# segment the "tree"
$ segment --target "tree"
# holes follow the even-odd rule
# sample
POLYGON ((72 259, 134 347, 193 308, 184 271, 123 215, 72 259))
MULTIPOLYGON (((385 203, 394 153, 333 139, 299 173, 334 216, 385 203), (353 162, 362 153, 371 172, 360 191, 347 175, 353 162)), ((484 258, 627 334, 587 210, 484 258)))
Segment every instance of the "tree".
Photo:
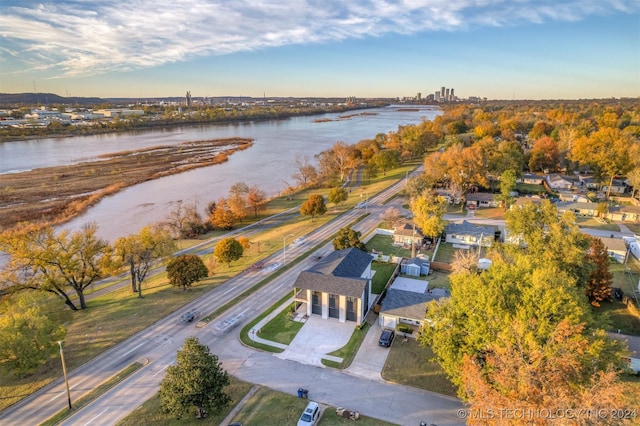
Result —
POLYGON ((352 229, 348 227, 344 227, 339 230, 335 237, 333 241, 333 245, 335 250, 340 250, 348 248, 353 247, 357 248, 363 251, 367 251, 364 243, 360 241, 361 233, 352 229))
POLYGON ((236 221, 236 217, 225 198, 221 198, 216 202, 214 211, 210 214, 209 219, 210 224, 216 229, 223 230, 228 230, 232 228, 236 221))
POLYGON ((538 170, 542 170, 547 168, 551 170, 555 170, 559 164, 560 160, 560 153, 557 142, 546 136, 536 140, 533 146, 528 166, 530 171, 538 170))
POLYGON ((600 302, 604 301, 609 299, 611 292, 611 287, 613 280, 613 276, 609 269, 609 256, 606 247, 600 238, 594 237, 590 237, 590 246, 586 257, 588 262, 595 267, 591 273, 586 284, 585 292, 588 299, 591 304, 596 307, 600 306, 600 302))
POLYGON ((339 178, 339 182, 343 182, 346 177, 346 172, 355 166, 354 155, 354 147, 338 140, 331 148, 316 155, 323 176, 330 178, 335 175, 339 178))
POLYGON ((447 206, 447 201, 444 197, 433 195, 430 191, 425 191, 421 196, 411 199, 410 204, 410 208, 412 212, 416 226, 421 229, 425 236, 435 238, 442 234, 446 225, 443 219, 447 206))
POLYGON ((387 225, 389 229, 394 229, 403 221, 403 217, 401 213, 397 208, 393 207, 389 207, 389 208, 385 210, 381 216, 381 218, 387 225))
POLYGON ((177 246, 169 233, 159 227, 147 226, 141 229, 140 233, 117 239, 114 244, 115 254, 120 262, 128 266, 131 280, 131 292, 138 292, 138 297, 142 298, 142 284, 154 262, 171 254, 177 250, 177 246))
POLYGON ((225 407, 231 402, 231 397, 224 392, 224 388, 229 385, 230 381, 227 373, 223 368, 216 355, 211 354, 208 346, 201 344, 196 337, 187 337, 181 349, 177 353, 176 363, 168 367, 160 388, 159 394, 161 402, 161 409, 164 413, 176 416, 179 419, 195 407, 196 411, 196 418, 203 418, 209 413, 225 407))
POLYGON ((216 245, 214 251, 214 255, 219 262, 226 263, 228 268, 230 265, 230 263, 241 258, 244 250, 242 245, 235 239, 230 237, 220 240, 216 245))
POLYGON ((317 216, 324 215, 327 210, 325 203, 324 196, 317 194, 313 194, 301 205, 300 210, 301 214, 307 216, 311 216, 312 220, 317 216))
POLYGON ((577 286, 584 288, 593 266, 584 260, 590 243, 586 236, 582 233, 576 223, 575 216, 570 212, 566 212, 559 217, 556 206, 548 200, 544 200, 538 205, 531 203, 525 204, 517 209, 507 211, 505 215, 506 220, 505 225, 506 230, 510 235, 522 238, 531 262, 541 267, 549 267, 553 265, 566 272, 574 279, 577 286))
POLYGON ((583 294, 575 285, 575 279, 563 270, 553 266, 538 267, 531 260, 532 256, 520 251, 510 258, 494 254, 492 266, 481 274, 463 271, 451 275, 451 298, 427 304, 426 324, 420 338, 422 343, 431 345, 439 363, 458 387, 458 394, 474 407, 488 407, 484 402, 490 400, 496 410, 516 405, 531 408, 559 409, 580 407, 576 399, 591 397, 606 389, 622 399, 616 384, 617 377, 615 373, 604 382, 593 379, 602 374, 606 375, 622 367, 623 346, 608 337, 604 331, 599 329, 583 294), (592 388, 593 384, 603 385, 602 389, 592 388))
POLYGON ((175 287, 182 287, 184 291, 194 283, 207 277, 208 275, 208 271, 204 263, 200 257, 196 255, 181 255, 172 259, 168 264, 166 268, 168 278, 170 283, 175 287))
POLYGON ((512 194, 515 190, 517 185, 516 180, 516 173, 512 170, 507 170, 501 174, 500 179, 500 194, 494 197, 503 203, 502 204, 505 210, 508 210, 509 206, 513 203, 514 197, 512 194))
POLYGON ((577 139, 572 146, 571 159, 581 164, 590 166, 598 176, 609 179, 607 198, 609 197, 611 182, 617 174, 625 174, 633 170, 640 155, 640 142, 628 133, 622 132, 616 128, 605 127, 590 134, 577 139))
POLYGON ((398 166, 401 162, 399 153, 396 151, 387 149, 381 151, 374 155, 373 160, 378 169, 382 171, 385 176, 386 172, 398 166))
POLYGON ((71 310, 83 309, 87 308, 84 292, 89 286, 112 270, 111 256, 113 251, 107 241, 100 239, 96 236, 97 225, 94 223, 83 226, 81 230, 73 232, 65 230, 58 233, 50 226, 41 229, 27 228, 8 231, 0 235, 0 250, 9 255, 9 260, 3 272, 4 286, 18 290, 27 288, 52 293, 60 297, 71 310), (69 289, 77 295, 77 301, 72 300, 69 289))
POLYGON ((331 189, 328 195, 328 201, 335 204, 336 208, 338 206, 337 205, 347 200, 348 198, 348 192, 345 188, 341 187, 337 187, 331 189))
POLYGON ((254 212, 254 216, 257 217, 258 215, 258 211, 264 210, 266 209, 267 197, 266 192, 260 189, 256 185, 250 187, 247 195, 247 202, 254 212))
POLYGON ((318 179, 318 173, 315 167, 309 163, 309 158, 306 156, 301 156, 299 153, 296 157, 295 162, 297 168, 297 172, 292 176, 297 182, 299 186, 305 187, 310 184, 314 182, 318 179))
POLYGON ((58 349, 57 341, 63 340, 66 334, 66 328, 48 314, 43 306, 46 302, 37 292, 23 292, 4 301, 0 317, 0 370, 13 374, 17 377, 33 372, 37 367, 45 363, 58 349))
POLYGON ((231 186, 229 192, 229 196, 227 200, 227 203, 230 209, 233 213, 236 218, 242 218, 246 217, 247 203, 246 195, 249 193, 249 187, 243 182, 237 182, 231 186))
MULTIPOLYGON (((192 238, 207 232, 207 228, 198 210, 198 204, 195 200, 192 204, 185 205, 182 201, 178 201, 177 205, 174 210, 170 211, 163 225, 167 226, 172 234, 176 238, 192 238)), ((213 207, 210 202, 208 208, 213 207)))

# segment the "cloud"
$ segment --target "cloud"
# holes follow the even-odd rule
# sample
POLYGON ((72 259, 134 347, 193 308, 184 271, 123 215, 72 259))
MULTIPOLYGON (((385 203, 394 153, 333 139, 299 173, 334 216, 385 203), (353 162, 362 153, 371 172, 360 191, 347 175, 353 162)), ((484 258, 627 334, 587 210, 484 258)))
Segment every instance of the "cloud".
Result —
POLYGON ((304 1, 276 0, 131 0, 127 2, 97 2, 89 0, 67 0, 29 5, 28 0, 17 5, 0 7, 0 32, 5 60, 14 60, 16 51, 27 68, 54 70, 58 76, 90 75, 119 70, 123 71, 155 66, 201 56, 226 54, 295 44, 324 43, 354 38, 376 37, 388 34, 413 34, 427 32, 462 30, 480 26, 510 26, 526 23, 541 23, 551 21, 576 21, 592 15, 636 12, 639 8, 637 0, 353 0, 308 0, 304 1))

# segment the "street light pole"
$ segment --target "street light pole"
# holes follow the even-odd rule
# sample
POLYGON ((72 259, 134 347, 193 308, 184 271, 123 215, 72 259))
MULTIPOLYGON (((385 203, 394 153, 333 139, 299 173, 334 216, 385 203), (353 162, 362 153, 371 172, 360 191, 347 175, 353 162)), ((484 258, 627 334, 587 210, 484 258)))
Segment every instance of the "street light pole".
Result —
POLYGON ((65 361, 63 348, 62 345, 62 341, 58 341, 58 342, 60 349, 60 353, 65 383, 67 395, 69 411, 70 410, 72 409, 71 398, 70 390, 69 386, 67 373, 65 361))

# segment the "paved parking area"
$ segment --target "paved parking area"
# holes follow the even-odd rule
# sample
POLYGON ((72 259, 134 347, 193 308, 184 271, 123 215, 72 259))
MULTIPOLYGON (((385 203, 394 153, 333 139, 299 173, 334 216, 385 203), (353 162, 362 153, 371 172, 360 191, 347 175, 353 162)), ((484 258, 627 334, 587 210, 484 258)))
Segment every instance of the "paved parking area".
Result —
MULTIPOLYGON (((306 321, 304 325, 285 351, 274 355, 279 358, 297 361, 306 364, 321 366, 321 359, 325 358, 334 359, 325 355, 341 348, 347 344, 355 328, 355 322, 349 321, 342 323, 336 318, 323 319, 317 315, 311 315, 306 321)), ((336 358, 335 361, 342 361, 336 358)))

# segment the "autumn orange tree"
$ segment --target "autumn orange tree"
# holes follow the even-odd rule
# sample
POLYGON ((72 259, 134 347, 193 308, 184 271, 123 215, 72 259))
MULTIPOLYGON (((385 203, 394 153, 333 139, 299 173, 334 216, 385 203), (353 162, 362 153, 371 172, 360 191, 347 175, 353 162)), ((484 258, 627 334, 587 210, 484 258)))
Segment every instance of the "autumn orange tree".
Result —
POLYGON ((300 206, 300 214, 307 216, 311 216, 312 220, 317 216, 320 216, 326 213, 327 209, 324 197, 319 194, 313 194, 300 206))
POLYGON ((586 136, 579 138, 574 142, 571 152, 571 158, 580 164, 590 166, 598 176, 609 180, 609 189, 606 194, 608 199, 612 180, 617 174, 625 174, 640 166, 640 140, 628 132, 623 132, 616 128, 604 127, 586 136))
POLYGON ((609 255, 606 247, 600 238, 594 237, 590 237, 590 246, 586 256, 587 260, 594 268, 589 277, 586 283, 585 290, 586 295, 590 303, 595 306, 600 306, 600 302, 608 300, 611 294, 611 287, 613 280, 613 276, 609 269, 609 255))

